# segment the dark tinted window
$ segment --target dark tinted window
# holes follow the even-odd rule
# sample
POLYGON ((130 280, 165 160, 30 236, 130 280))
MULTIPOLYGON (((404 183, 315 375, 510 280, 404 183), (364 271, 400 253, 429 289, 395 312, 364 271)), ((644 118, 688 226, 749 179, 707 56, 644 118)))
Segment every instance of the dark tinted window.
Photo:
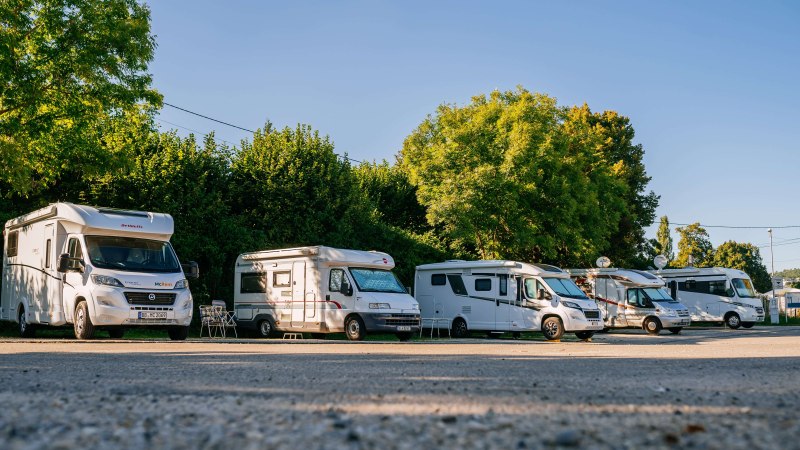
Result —
POLYGON ((241 273, 240 293, 266 293, 266 273, 241 273))
POLYGON ((283 271, 279 272, 273 272, 273 287, 289 287, 291 284, 291 272, 287 271, 283 271))
POLYGON ((700 281, 692 280, 686 280, 688 281, 678 283, 678 289, 682 291, 730 297, 733 295, 732 289, 726 289, 725 280, 700 281))
POLYGON ((450 284, 452 290, 455 294, 460 295, 466 295, 468 294, 462 279, 460 275, 447 275, 447 278, 450 284))
POLYGON ((46 242, 45 257, 45 268, 50 268, 51 264, 51 240, 47 238, 46 242))
POLYGON ((475 290, 478 291, 490 291, 491 289, 491 279, 487 278, 482 278, 480 279, 476 279, 475 282, 475 290))
POLYGON ((8 236, 6 254, 8 257, 12 257, 17 256, 18 250, 18 231, 10 232, 8 236))
POLYGON ((499 276, 499 295, 507 295, 508 293, 508 275, 502 274, 500 275, 499 276))
POLYGON ((446 285, 446 275, 444 274, 432 274, 431 277, 431 285, 436 286, 441 286, 446 285))

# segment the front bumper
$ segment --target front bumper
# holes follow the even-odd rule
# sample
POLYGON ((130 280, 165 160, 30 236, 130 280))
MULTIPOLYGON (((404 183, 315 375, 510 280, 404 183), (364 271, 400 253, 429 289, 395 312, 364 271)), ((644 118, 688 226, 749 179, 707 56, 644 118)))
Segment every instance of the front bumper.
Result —
POLYGON ((568 319, 565 325, 565 332, 584 331, 598 331, 603 329, 604 327, 602 316, 599 310, 580 310, 569 308, 567 312, 568 319), (588 314, 591 317, 587 317, 588 314))
MULTIPOLYGON (((159 325, 170 326, 187 326, 191 323, 193 312, 193 302, 191 294, 188 289, 170 291, 152 291, 161 294, 167 293, 176 295, 172 304, 148 304, 144 302, 129 303, 123 291, 108 287, 97 287, 94 291, 94 314, 91 319, 95 326, 155 326, 159 325)), ((124 292, 135 292, 127 288, 124 292)), ((146 291, 134 291, 140 293, 146 291)))
POLYGON ((405 332, 418 332, 420 328, 420 314, 416 313, 359 313, 368 332, 386 332, 390 333, 405 332))
POLYGON ((691 321, 690 317, 672 316, 657 316, 661 323, 664 328, 685 327, 690 325, 691 321))

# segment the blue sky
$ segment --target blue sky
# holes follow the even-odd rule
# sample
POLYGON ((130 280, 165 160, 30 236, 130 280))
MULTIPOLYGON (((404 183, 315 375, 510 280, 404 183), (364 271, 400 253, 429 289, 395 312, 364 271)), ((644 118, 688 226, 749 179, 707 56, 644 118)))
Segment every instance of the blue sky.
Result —
MULTIPOLYGON (((759 226, 800 225, 798 202, 800 157, 800 88, 800 2, 575 2, 363 1, 291 2, 162 0, 149 2, 158 48, 150 69, 164 101, 251 129, 259 128, 268 120, 279 127, 307 123, 332 138, 338 151, 358 160, 393 159, 406 136, 441 103, 466 104, 473 95, 522 87, 555 96, 562 105, 587 103, 595 112, 610 109, 630 117, 644 150, 652 190, 662 196, 658 212, 674 222, 699 222, 712 225, 759 226)), ((180 127, 179 133, 216 131, 217 137, 236 144, 249 134, 165 107, 158 120, 165 129, 180 127)), ((770 270, 769 237, 765 229, 748 230, 708 228, 714 246, 730 239, 762 245, 762 257, 770 270)), ((774 246, 776 270, 800 266, 800 241, 774 246)), ((775 244, 800 236, 799 227, 774 230, 775 244)))

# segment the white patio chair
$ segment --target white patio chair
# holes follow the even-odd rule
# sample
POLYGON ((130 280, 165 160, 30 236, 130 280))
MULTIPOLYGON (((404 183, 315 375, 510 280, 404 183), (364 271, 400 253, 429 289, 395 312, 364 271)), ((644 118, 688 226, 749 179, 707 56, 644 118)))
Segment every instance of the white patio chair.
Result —
POLYGON ((219 316, 219 319, 221 323, 222 335, 224 337, 226 337, 228 328, 232 328, 234 332, 236 338, 238 338, 238 334, 236 328, 235 315, 233 311, 226 311, 226 304, 224 300, 212 300, 212 307, 214 307, 216 312, 219 316))

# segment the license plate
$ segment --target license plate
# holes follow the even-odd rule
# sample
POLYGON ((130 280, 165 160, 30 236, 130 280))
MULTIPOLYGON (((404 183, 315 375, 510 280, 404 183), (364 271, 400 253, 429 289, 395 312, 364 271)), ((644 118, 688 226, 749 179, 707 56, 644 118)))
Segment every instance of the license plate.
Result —
POLYGON ((166 319, 167 317, 167 313, 165 312, 139 312, 139 319, 166 319))
POLYGON ((398 326, 397 329, 399 331, 411 331, 411 327, 409 326, 398 326))

